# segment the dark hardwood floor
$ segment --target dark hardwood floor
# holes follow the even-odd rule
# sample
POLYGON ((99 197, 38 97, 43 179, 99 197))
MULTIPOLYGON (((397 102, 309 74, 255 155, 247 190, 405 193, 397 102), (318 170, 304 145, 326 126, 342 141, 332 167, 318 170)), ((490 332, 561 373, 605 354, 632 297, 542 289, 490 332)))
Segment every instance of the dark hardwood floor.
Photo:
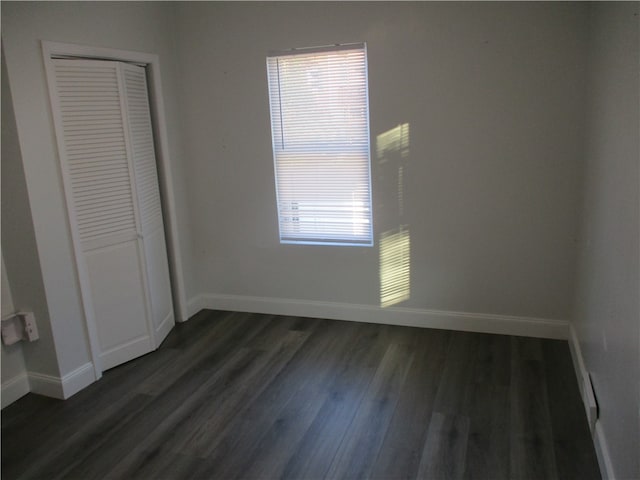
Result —
POLYGON ((347 478, 592 479, 600 476, 566 341, 560 341, 255 314, 204 311, 176 327, 157 351, 106 372, 102 379, 64 402, 30 394, 2 411, 2 478, 165 478, 169 479, 192 478, 347 478))

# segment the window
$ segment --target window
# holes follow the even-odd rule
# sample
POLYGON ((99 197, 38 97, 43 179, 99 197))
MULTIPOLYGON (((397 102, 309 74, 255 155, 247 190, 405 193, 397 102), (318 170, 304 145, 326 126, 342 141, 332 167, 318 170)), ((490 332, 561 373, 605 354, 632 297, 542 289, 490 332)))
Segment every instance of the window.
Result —
POLYGON ((373 242, 370 173, 370 158, 366 48, 364 43, 294 50, 268 56, 267 63, 278 214, 281 243, 372 246, 373 242))

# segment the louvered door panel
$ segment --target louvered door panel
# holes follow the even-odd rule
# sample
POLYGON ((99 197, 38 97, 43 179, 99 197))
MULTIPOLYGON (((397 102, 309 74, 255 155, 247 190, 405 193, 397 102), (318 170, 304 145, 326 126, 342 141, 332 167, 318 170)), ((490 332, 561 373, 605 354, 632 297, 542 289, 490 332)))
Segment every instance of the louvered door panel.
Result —
POLYGON ((136 186, 143 234, 155 229, 162 218, 155 155, 145 73, 143 68, 130 65, 123 65, 126 95, 128 124, 130 132, 131 146, 134 163, 136 186))
POLYGON ((137 232, 130 169, 127 156, 125 132, 122 115, 118 69, 116 62, 101 62, 66 60, 55 60, 56 87, 66 155, 67 169, 76 221, 77 232, 85 250, 90 250, 94 242, 108 236, 130 233, 133 237, 137 232))
POLYGON ((163 224, 156 162, 145 69, 132 65, 122 65, 128 128, 130 141, 142 235, 146 261, 146 266, 153 322, 157 342, 162 341, 174 324, 174 319, 166 244, 163 224))

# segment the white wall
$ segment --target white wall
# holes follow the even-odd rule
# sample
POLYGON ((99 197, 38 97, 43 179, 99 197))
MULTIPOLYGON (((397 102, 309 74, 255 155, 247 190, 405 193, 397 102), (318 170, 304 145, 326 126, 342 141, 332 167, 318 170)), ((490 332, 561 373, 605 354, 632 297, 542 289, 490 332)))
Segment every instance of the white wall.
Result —
POLYGON ((379 306, 379 237, 384 231, 408 224, 411 238, 411 298, 398 306, 405 307, 568 320, 570 314, 583 131, 583 81, 588 10, 586 4, 377 2, 329 3, 211 3, 178 3, 177 12, 179 62, 185 94, 182 115, 193 242, 198 286, 214 303, 222 295, 269 298, 370 306, 379 306), (279 245, 265 63, 268 50, 367 41, 369 66, 373 199, 376 247, 369 248, 279 245), (410 123, 409 157, 401 161, 399 155, 384 164, 374 155, 377 136, 401 124, 410 123), (398 207, 398 166, 404 166, 404 213, 398 207))
MULTIPOLYGON (((3 54, 1 86, 2 133, 1 142, 2 149, 1 174, 1 213, 2 253, 7 274, 11 287, 11 296, 13 307, 21 310, 34 312, 39 329, 40 340, 32 344, 23 344, 11 349, 13 354, 20 349, 25 355, 27 369, 47 375, 58 376, 59 372, 53 335, 49 320, 49 312, 42 277, 29 199, 23 166, 14 113, 13 103, 8 81, 4 55, 3 54)), ((5 373, 3 356, 3 382, 5 373)))
MULTIPOLYGON (((7 346, 2 343, 0 362, 1 366, 2 396, 2 406, 5 407, 5 395, 12 384, 21 378, 26 376, 26 367, 21 343, 7 346)), ((6 272, 3 255, 1 261, 1 311, 2 317, 9 315, 15 312, 10 286, 6 272)), ((8 399, 13 401, 13 398, 8 399)))
POLYGON ((6 272, 4 261, 4 257, 0 252, 1 260, 1 312, 2 318, 15 312, 13 300, 10 286, 6 272))
MULTIPOLYGON (((1 365, 1 377, 2 383, 6 383, 26 373, 26 368, 21 344, 16 344, 12 346, 7 346, 2 343, 0 363, 1 365)), ((1 306, 0 310, 2 318, 15 312, 12 294, 6 271, 4 260, 4 256, 0 251, 1 269, 1 293, 0 302, 1 306)), ((3 69, 2 88, 5 89, 4 62, 3 63, 3 69)), ((2 104, 6 110, 7 107, 4 101, 11 101, 3 96, 2 104)), ((7 129, 3 120, 3 130, 7 129)))
POLYGON ((585 171, 584 196, 576 302, 573 321, 587 369, 591 375, 600 410, 600 418, 596 441, 607 447, 615 479, 640 478, 638 454, 640 450, 640 326, 639 292, 640 288, 639 233, 640 200, 639 191, 640 126, 639 119, 639 24, 640 3, 594 3, 591 13, 589 51, 589 103, 585 171))
POLYGON ((6 272, 4 261, 4 257, 0 251, 1 261, 1 309, 0 307, 2 318, 15 312, 13 300, 10 286, 6 272))
MULTIPOLYGON (((183 260, 186 265, 185 275, 188 289, 194 288, 189 269, 189 232, 181 170, 180 140, 176 123, 180 89, 178 76, 174 68, 173 5, 169 3, 99 2, 2 2, 2 36, 28 195, 34 226, 35 236, 52 331, 54 336, 59 374, 63 376, 90 361, 86 332, 81 308, 78 284, 74 268, 72 249, 48 98, 40 41, 44 40, 140 51, 159 54, 162 70, 162 80, 168 120, 169 140, 180 224, 179 228, 183 236, 183 260)), ((5 258, 10 275, 9 259, 5 258)))

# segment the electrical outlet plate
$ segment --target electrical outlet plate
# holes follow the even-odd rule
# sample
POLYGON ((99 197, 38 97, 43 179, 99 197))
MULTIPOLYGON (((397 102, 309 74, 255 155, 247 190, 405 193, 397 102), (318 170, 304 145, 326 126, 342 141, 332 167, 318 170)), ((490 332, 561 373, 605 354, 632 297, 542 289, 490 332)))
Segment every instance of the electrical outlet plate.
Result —
POLYGON ((35 320, 35 316, 33 312, 24 312, 19 314, 22 320, 24 326, 25 338, 31 342, 39 339, 38 329, 35 320))

